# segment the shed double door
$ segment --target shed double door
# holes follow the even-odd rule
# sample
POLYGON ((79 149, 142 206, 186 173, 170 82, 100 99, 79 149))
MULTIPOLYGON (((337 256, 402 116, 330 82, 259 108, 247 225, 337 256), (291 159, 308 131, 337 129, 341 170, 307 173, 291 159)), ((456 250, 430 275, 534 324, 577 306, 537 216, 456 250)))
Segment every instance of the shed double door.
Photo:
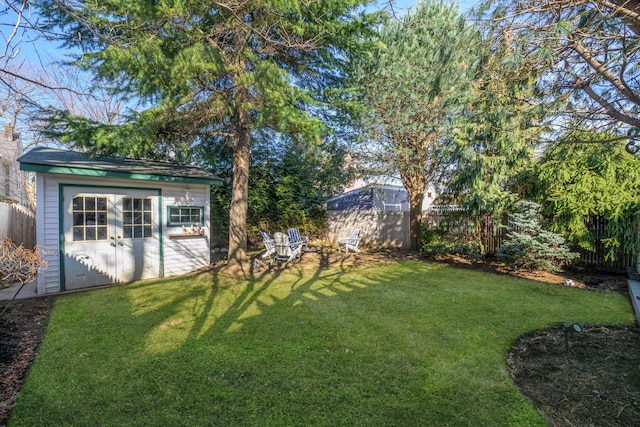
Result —
POLYGON ((64 275, 64 289, 68 290, 152 278, 160 276, 160 245, 158 209, 158 192, 153 190, 121 189, 98 189, 87 187, 65 186, 63 191, 64 275))

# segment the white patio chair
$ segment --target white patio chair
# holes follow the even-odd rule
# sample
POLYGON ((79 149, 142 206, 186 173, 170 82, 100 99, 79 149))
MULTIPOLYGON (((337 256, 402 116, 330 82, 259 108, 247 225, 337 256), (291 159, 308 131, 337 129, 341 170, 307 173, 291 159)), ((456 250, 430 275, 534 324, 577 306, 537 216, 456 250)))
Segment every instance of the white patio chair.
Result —
POLYGON ((306 248, 308 244, 308 236, 302 236, 298 228, 289 228, 287 231, 288 236, 291 244, 298 244, 302 246, 302 249, 306 248))
POLYGON ((276 251, 275 260, 279 263, 284 262, 286 266, 290 262, 296 259, 301 259, 302 250, 301 252, 302 244, 294 244, 290 243, 288 236, 284 233, 276 232, 274 235, 275 247, 276 251))
POLYGON ((347 255, 350 249, 354 252, 361 252, 358 246, 360 239, 360 229, 353 229, 351 232, 349 237, 345 238, 338 238, 338 251, 339 253, 343 247, 347 255))
POLYGON ((261 255, 261 259, 265 264, 270 265, 275 261, 276 252, 276 248, 275 243, 266 232, 260 231, 264 242, 265 252, 261 255))

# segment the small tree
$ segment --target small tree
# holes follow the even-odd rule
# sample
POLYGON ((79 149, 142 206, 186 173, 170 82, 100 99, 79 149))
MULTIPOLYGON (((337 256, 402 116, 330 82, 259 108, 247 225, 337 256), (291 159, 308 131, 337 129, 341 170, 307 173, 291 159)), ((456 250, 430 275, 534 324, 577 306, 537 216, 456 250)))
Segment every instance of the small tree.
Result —
POLYGON ((523 200, 516 204, 507 227, 507 236, 509 240, 504 243, 497 253, 498 258, 502 261, 515 267, 530 269, 539 269, 553 271, 558 271, 562 266, 567 265, 579 257, 579 253, 571 252, 566 245, 563 237, 559 234, 543 229, 542 206, 534 202, 523 200))

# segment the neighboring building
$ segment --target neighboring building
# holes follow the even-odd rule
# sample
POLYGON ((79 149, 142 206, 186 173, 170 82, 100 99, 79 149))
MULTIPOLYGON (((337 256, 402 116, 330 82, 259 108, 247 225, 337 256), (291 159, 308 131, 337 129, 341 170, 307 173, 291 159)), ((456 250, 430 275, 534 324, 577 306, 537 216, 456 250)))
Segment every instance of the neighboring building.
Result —
MULTIPOLYGON (((361 230, 361 244, 364 246, 386 248, 405 248, 410 246, 409 225, 409 208, 408 193, 398 178, 382 178, 378 177, 365 181, 357 181, 345 193, 327 200, 328 220, 327 225, 329 241, 336 242, 339 238, 348 236, 351 231, 356 228, 361 230)), ((430 208, 437 196, 435 188, 429 184, 423 203, 423 210, 430 208)))
POLYGON ((222 179, 200 168, 163 163, 104 157, 89 158, 86 154, 41 147, 31 150, 18 159, 22 170, 36 172, 36 213, 37 243, 44 251, 48 266, 38 277, 37 292, 43 294, 123 282, 182 274, 210 265, 210 185, 222 185, 222 179))
POLYGON ((26 191, 27 179, 27 174, 21 171, 17 159, 23 154, 22 147, 22 143, 19 132, 15 132, 11 125, 5 125, 0 141, 0 202, 16 203, 29 206, 29 199, 26 191))
MULTIPOLYGON (((332 211, 376 210, 381 211, 409 211, 409 204, 408 193, 398 178, 375 178, 370 180, 360 180, 355 182, 346 192, 342 194, 327 200, 327 210, 332 211)), ((435 189, 432 185, 428 185, 423 204, 423 210, 427 210, 433 203, 437 195, 435 189)))

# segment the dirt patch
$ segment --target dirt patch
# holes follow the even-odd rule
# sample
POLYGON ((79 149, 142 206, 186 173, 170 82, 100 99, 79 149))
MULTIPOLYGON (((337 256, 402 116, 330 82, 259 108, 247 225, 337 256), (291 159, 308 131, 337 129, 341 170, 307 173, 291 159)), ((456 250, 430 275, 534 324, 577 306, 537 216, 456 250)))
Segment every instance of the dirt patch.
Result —
POLYGON ((530 333, 520 338, 511 349, 507 361, 512 378, 524 395, 528 397, 552 426, 631 426, 640 423, 640 336, 637 328, 607 327, 594 325, 585 327, 581 333, 568 332, 568 352, 563 328, 559 327, 530 333))
MULTIPOLYGON (((514 382, 552 426, 621 426, 638 425, 640 418, 640 330, 636 327, 628 328, 597 325, 584 325, 582 333, 567 332, 569 348, 565 347, 565 334, 561 327, 532 332, 522 337, 515 343, 507 356, 507 364, 514 382)), ((34 358, 47 325, 52 302, 50 297, 15 301, 0 321, 0 426, 4 425, 20 386, 34 358)), ((573 286, 596 292, 616 292, 627 295, 627 280, 625 275, 608 274, 593 272, 569 272, 561 274, 537 271, 519 271, 508 268, 495 261, 471 263, 461 258, 447 257, 438 260, 455 266, 477 270, 492 274, 509 275, 564 286, 573 286)), ((322 268, 332 265, 347 267, 388 262, 401 259, 420 259, 416 254, 393 251, 345 255, 332 251, 304 255, 303 260, 288 267, 301 269, 322 268)), ((276 273, 283 267, 259 268, 254 274, 276 273)), ((0 312, 7 302, 0 300, 0 312)))
POLYGON ((457 267, 468 268, 493 274, 506 275, 547 283, 574 287, 602 292, 614 292, 628 295, 628 275, 621 273, 613 273, 598 271, 567 271, 558 273, 538 270, 533 271, 525 270, 517 270, 504 265, 496 259, 488 259, 476 262, 471 262, 463 258, 455 256, 438 256, 435 261, 446 263, 457 267))
MULTIPOLYGON (((13 301, 7 310, 0 318, 0 426, 4 426, 9 412, 15 401, 17 393, 34 358, 47 326, 51 307, 51 298, 34 298, 13 301)), ((7 301, 0 301, 0 313, 7 304, 7 301)))

